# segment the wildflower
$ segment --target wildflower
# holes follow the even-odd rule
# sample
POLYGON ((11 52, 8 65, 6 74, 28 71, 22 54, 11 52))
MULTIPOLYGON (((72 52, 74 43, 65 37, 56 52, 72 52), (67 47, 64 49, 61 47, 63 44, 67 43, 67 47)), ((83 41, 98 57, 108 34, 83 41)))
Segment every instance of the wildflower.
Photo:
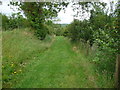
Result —
POLYGON ((15 75, 17 72, 14 72, 15 75))

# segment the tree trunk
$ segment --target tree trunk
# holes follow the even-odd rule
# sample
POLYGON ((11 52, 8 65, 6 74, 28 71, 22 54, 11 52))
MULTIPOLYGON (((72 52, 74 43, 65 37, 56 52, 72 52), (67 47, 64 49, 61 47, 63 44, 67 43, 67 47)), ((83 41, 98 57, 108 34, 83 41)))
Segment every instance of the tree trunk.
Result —
POLYGON ((117 55, 116 63, 116 67, 115 78, 115 86, 116 88, 120 89, 120 55, 117 55))

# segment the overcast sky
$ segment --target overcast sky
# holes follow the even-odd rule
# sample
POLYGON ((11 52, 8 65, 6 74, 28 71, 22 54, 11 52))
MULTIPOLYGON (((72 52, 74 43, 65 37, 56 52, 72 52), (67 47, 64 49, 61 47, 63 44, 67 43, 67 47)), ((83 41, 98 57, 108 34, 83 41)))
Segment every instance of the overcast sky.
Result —
MULTIPOLYGON (((73 11, 71 6, 73 5, 72 4, 68 5, 68 7, 66 9, 65 14, 64 11, 60 11, 58 14, 58 18, 62 21, 60 21, 57 23, 64 24, 68 24, 72 22, 74 18, 73 17, 73 16, 75 12, 73 11)), ((8 5, 10 1, 11 0, 2 0, 2 5, 0 5, 0 12, 4 13, 5 14, 8 16, 12 14, 13 13, 19 12, 16 10, 13 11, 10 7, 9 5, 8 7, 8 5)), ((112 0, 104 0, 104 2, 108 3, 112 0)), ((89 14, 84 15, 87 16, 84 18, 89 18, 88 15, 89 14)), ((117 0, 113 0, 115 1, 117 0)), ((78 16, 78 18, 79 18, 79 17, 78 16)))

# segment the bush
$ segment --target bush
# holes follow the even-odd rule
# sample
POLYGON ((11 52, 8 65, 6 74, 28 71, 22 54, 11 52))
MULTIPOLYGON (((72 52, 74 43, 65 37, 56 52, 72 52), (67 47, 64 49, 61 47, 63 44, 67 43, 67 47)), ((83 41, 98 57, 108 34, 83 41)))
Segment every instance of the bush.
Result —
POLYGON ((84 21, 74 20, 75 21, 71 23, 68 27, 68 34, 69 32, 68 36, 72 41, 76 42, 80 40, 81 39, 83 39, 86 43, 89 39, 90 43, 91 44, 92 44, 93 38, 93 32, 91 27, 90 26, 89 21, 85 20, 84 21))
POLYGON ((45 39, 45 38, 48 33, 48 29, 49 28, 45 27, 45 25, 41 23, 42 24, 39 24, 38 28, 36 25, 35 34, 38 38, 38 39, 42 40, 45 39))
POLYGON ((2 28, 6 30, 9 28, 9 23, 8 25, 9 20, 7 16, 5 15, 0 14, 2 18, 2 28))
POLYGON ((12 16, 9 16, 9 17, 3 14, 1 14, 2 18, 2 29, 5 30, 12 30, 16 28, 20 28, 18 29, 22 28, 26 28, 31 26, 30 25, 29 21, 25 18, 23 18, 23 16, 18 13, 16 14, 12 14, 12 16))
POLYGON ((63 36, 64 32, 64 28, 60 26, 62 25, 58 24, 55 24, 51 21, 47 21, 45 24, 45 27, 49 28, 48 29, 48 34, 53 35, 59 36, 63 36))

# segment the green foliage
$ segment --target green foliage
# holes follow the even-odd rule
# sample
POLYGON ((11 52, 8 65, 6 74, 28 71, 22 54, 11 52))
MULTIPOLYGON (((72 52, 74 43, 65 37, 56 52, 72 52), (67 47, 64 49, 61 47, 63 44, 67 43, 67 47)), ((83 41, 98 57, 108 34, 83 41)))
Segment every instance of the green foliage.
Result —
POLYGON ((120 54, 120 0, 119 2, 118 0, 116 9, 115 13, 117 17, 115 23, 114 27, 115 25, 115 29, 113 33, 114 33, 113 36, 117 45, 116 44, 117 49, 117 53, 120 54))
POLYGON ((64 27, 61 26, 61 24, 55 24, 51 21, 49 20, 45 23, 45 27, 48 28, 48 34, 53 35, 59 36, 63 36, 65 30, 64 27))
POLYGON ((114 13, 108 14, 103 12, 104 10, 105 9, 100 9, 98 10, 97 8, 97 11, 90 12, 92 13, 90 20, 92 25, 91 25, 94 31, 93 38, 94 36, 94 43, 96 43, 98 47, 98 52, 97 50, 96 55, 94 59, 95 60, 98 67, 97 67, 100 71, 104 71, 108 73, 110 74, 108 75, 113 75, 115 71, 115 67, 116 57, 119 52, 118 52, 119 50, 118 49, 120 44, 119 43, 119 39, 120 41, 119 35, 120 35, 118 30, 114 28, 116 27, 115 23, 116 17, 114 13))
POLYGON ((68 26, 68 30, 69 34, 68 37, 72 39, 70 40, 77 42, 78 41, 79 43, 80 39, 81 39, 85 41, 86 43, 88 40, 92 43, 91 44, 93 43, 91 42, 93 38, 92 39, 93 32, 90 26, 90 25, 89 21, 85 20, 84 21, 74 20, 75 21, 68 26))
MULTIPOLYGON (((97 65, 97 68, 99 72, 104 71, 111 75, 113 75, 115 71, 115 69, 116 55, 119 54, 120 49, 119 51, 120 42, 119 44, 120 39, 119 26, 119 10, 117 7, 116 12, 110 12, 110 15, 106 9, 106 4, 104 3, 79 3, 80 6, 81 4, 82 9, 81 11, 83 15, 86 12, 84 11, 91 13, 90 19, 88 20, 78 21, 80 20, 75 20, 68 26, 66 31, 65 31, 67 35, 71 40, 77 42, 78 44, 81 40, 81 39, 86 42, 89 41, 91 46, 94 43, 97 47, 96 54, 93 59, 93 63, 94 61, 97 65), (89 7, 92 7, 90 10, 89 7)), ((74 9, 76 8, 75 6, 74 9)))
POLYGON ((10 29, 26 27, 30 25, 34 28, 35 34, 41 40, 46 39, 42 43, 38 40, 32 37, 30 32, 23 31, 19 31, 3 32, 3 61, 3 83, 4 87, 11 87, 12 82, 16 83, 14 76, 19 76, 19 80, 17 82, 19 87, 27 87, 32 85, 38 87, 38 86, 42 87, 55 85, 55 87, 71 87, 72 85, 78 87, 81 85, 80 87, 87 86, 87 87, 96 86, 97 78, 100 82, 99 85, 104 84, 103 86, 108 86, 104 83, 110 83, 106 81, 111 81, 113 84, 113 80, 106 80, 104 77, 102 78, 99 76, 93 78, 92 63, 96 65, 95 69, 100 72, 100 74, 109 76, 113 76, 115 69, 115 63, 116 55, 119 54, 120 48, 119 49, 120 43, 120 26, 119 28, 120 23, 119 19, 120 13, 118 7, 115 13, 108 14, 103 7, 106 5, 102 3, 79 3, 79 5, 82 5, 82 12, 86 11, 91 13, 90 19, 81 21, 75 20, 69 25, 63 28, 60 24, 55 24, 51 21, 49 19, 57 16, 57 14, 62 8, 60 7, 61 5, 66 7, 67 5, 65 2, 61 3, 39 2, 41 3, 35 2, 30 3, 26 2, 21 2, 20 4, 16 3, 10 3, 12 4, 20 6, 27 18, 23 18, 20 13, 14 14, 10 17, 2 15, 3 28, 6 30, 10 29), (92 59, 90 64, 86 57, 82 56, 82 54, 86 54, 87 50, 91 55, 92 47, 93 42, 96 46, 95 51, 92 59), (62 35, 68 37, 78 45, 77 47, 72 48, 67 38, 61 37, 62 35), (29 72, 19 75, 22 72, 18 70, 21 70, 26 65, 24 64, 29 62, 30 63, 26 68, 29 72), (53 43, 49 50, 46 52, 43 51, 47 50, 50 42, 54 42, 53 43), (82 78, 89 79, 89 82, 84 81, 81 86, 82 78), (45 78, 49 76, 53 78, 53 82, 51 85, 51 78, 45 78), (93 4, 92 10, 87 9, 93 4), (58 37, 53 38, 52 35, 56 35, 58 37), (89 48, 88 42, 89 40, 91 47, 89 48), (35 84, 31 83, 31 77, 35 84), (21 77, 25 77, 22 82, 21 77), (47 64, 47 68, 43 67, 47 64), (35 79, 33 73, 36 74, 35 79), (69 83, 72 79, 73 83, 69 83), (78 47, 81 49, 81 51, 78 50, 78 47), (17 42, 17 47, 15 46, 17 42), (66 82, 61 82, 61 80, 66 82), (18 82, 21 80, 21 83, 18 82), (62 65, 62 69, 60 69, 61 67, 62 65), (65 76, 69 74, 69 76, 65 76), (91 78, 93 79, 91 82, 91 78), (13 43, 10 42, 13 41, 13 43), (76 70, 76 75, 75 73, 76 70))
POLYGON ((1 14, 2 18, 2 26, 3 30, 12 30, 16 28, 25 28, 30 27, 30 24, 26 18, 23 18, 22 14, 21 16, 20 13, 15 14, 14 12, 10 17, 9 15, 9 17, 3 14, 1 14))
POLYGON ((57 36, 62 36, 64 31, 60 24, 54 24, 53 28, 54 30, 54 34, 57 36))
POLYGON ((41 40, 45 39, 45 38, 48 33, 48 29, 49 28, 45 27, 45 25, 41 23, 42 24, 37 25, 36 23, 35 26, 37 30, 35 30, 35 35, 41 40), (39 27, 40 27, 40 28, 39 29, 39 27))
POLYGON ((115 71, 116 57, 119 52, 119 39, 120 41, 119 35, 120 35, 118 30, 116 28, 115 30, 116 24, 115 25, 116 19, 116 17, 114 13, 109 13, 111 14, 105 13, 104 14, 104 9, 100 9, 98 10, 97 8, 97 11, 93 11, 90 19, 92 25, 91 25, 94 31, 93 38, 94 36, 94 43, 96 43, 98 47, 98 51, 96 53, 96 57, 95 55, 94 61, 96 61, 97 67, 99 71, 107 72, 108 77, 110 74, 113 77, 115 71))
POLYGON ((46 38, 44 37, 48 34, 47 33, 46 34, 47 30, 45 30, 42 24, 44 24, 47 18, 48 19, 58 16, 57 15, 57 13, 62 9, 61 5, 62 6, 64 7, 62 8, 67 7, 68 3, 62 2, 63 3, 52 2, 54 3, 48 2, 23 2, 17 3, 19 2, 14 3, 16 2, 11 2, 11 5, 19 6, 19 10, 20 8, 24 13, 28 19, 31 23, 31 26, 35 29, 35 33, 39 39, 40 38, 42 40, 46 38))
POLYGON ((47 35, 45 39, 42 42, 35 37, 32 32, 27 29, 19 29, 21 30, 16 30, 3 32, 3 50, 2 75, 2 84, 3 88, 66 88, 74 88, 72 87, 79 88, 94 88, 92 87, 99 88, 104 88, 108 87, 109 88, 113 88, 113 79, 107 79, 104 75, 100 75, 94 71, 95 66, 91 63, 90 63, 88 59, 81 54, 83 53, 77 53, 71 49, 73 48, 73 47, 67 38, 65 38, 62 36, 51 37, 47 35))
POLYGON ((7 16, 5 15, 0 14, 2 18, 2 29, 3 27, 6 31, 9 27, 9 25, 8 24, 9 20, 7 16))
POLYGON ((93 59, 93 62, 95 62, 97 67, 96 67, 98 71, 103 72, 101 73, 105 72, 105 73, 109 78, 109 76, 113 78, 114 78, 113 75, 115 71, 115 66, 116 54, 112 52, 116 51, 115 50, 108 47, 106 47, 101 50, 96 51, 96 55, 93 59))

